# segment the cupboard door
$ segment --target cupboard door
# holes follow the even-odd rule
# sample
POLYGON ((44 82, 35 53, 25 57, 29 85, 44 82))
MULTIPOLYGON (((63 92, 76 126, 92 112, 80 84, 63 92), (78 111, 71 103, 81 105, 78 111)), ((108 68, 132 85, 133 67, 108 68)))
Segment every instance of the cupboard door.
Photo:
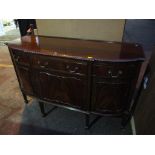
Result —
POLYGON ((19 78, 20 86, 22 90, 23 91, 27 94, 29 95, 33 95, 33 91, 30 77, 30 69, 27 67, 16 65, 17 66, 17 70, 19 78))
POLYGON ((58 75, 47 72, 40 72, 39 75, 41 95, 42 98, 46 100, 55 102, 60 104, 73 106, 73 107, 82 109, 86 109, 87 105, 87 85, 86 80, 77 77, 58 75))
POLYGON ((99 81, 95 83, 94 88, 94 97, 92 105, 92 109, 94 112, 106 114, 117 114, 122 112, 125 107, 126 106, 127 106, 129 94, 129 84, 127 83, 117 83, 109 82, 111 83, 100 81, 99 81))

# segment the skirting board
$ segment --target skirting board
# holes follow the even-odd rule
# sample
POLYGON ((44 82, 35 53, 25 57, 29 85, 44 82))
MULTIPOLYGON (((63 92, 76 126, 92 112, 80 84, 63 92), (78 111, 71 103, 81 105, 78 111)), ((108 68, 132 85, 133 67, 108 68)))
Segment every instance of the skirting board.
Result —
POLYGON ((135 124, 134 117, 132 117, 130 122, 131 124, 132 131, 133 135, 136 135, 136 131, 135 124))

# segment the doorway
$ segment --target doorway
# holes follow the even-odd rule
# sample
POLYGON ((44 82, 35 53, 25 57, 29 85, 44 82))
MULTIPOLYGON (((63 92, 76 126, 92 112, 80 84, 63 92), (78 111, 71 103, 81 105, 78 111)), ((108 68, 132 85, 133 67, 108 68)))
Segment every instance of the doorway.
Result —
POLYGON ((16 39, 20 37, 20 33, 18 23, 17 25, 16 20, 12 19, 1 19, 0 22, 0 46, 4 46, 4 43, 8 41, 10 41, 16 39))

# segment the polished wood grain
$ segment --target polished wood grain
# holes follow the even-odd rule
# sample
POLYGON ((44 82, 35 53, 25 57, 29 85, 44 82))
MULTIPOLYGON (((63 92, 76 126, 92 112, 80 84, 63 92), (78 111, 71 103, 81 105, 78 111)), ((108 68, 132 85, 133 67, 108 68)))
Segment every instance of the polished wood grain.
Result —
POLYGON ((11 47, 15 49, 19 49, 25 52, 37 53, 39 54, 52 56, 57 57, 71 58, 78 59, 94 61, 94 60, 107 61, 131 61, 144 60, 144 56, 142 47, 138 44, 126 43, 113 42, 99 41, 83 40, 77 39, 61 38, 55 37, 35 36, 25 36, 23 37, 18 39, 7 43, 9 47, 11 47))
POLYGON ((123 112, 125 104, 127 101, 129 90, 129 82, 116 83, 112 82, 111 83, 105 82, 102 80, 100 81, 96 81, 94 84, 93 90, 94 96, 94 101, 92 107, 92 111, 99 113, 110 114, 114 114, 123 112))
MULTIPOLYGON (((99 115, 114 116, 118 115, 121 116, 130 112, 132 98, 135 92, 137 81, 142 63, 144 59, 144 54, 141 46, 136 44, 112 42, 98 41, 51 37, 37 36, 25 36, 7 44, 8 45, 12 59, 17 75, 21 90, 25 95, 31 95, 39 99, 40 103, 44 102, 49 103, 88 114, 94 113, 99 115)), ((44 110, 42 104, 39 104, 43 112, 44 110)))
POLYGON ((87 75, 87 63, 79 60, 78 61, 74 60, 69 60, 69 61, 65 59, 55 58, 47 56, 39 56, 37 55, 33 56, 32 65, 34 66, 32 67, 45 69, 53 71, 58 71, 56 70, 64 72, 69 73, 80 75, 87 75))
POLYGON ((40 84, 41 88, 41 95, 42 99, 53 102, 60 103, 64 105, 73 106, 71 107, 79 108, 83 110, 87 110, 88 109, 87 102, 87 81, 86 81, 83 79, 76 77, 73 76, 57 75, 53 73, 43 71, 39 73, 40 84), (80 94, 80 98, 79 96, 80 94))

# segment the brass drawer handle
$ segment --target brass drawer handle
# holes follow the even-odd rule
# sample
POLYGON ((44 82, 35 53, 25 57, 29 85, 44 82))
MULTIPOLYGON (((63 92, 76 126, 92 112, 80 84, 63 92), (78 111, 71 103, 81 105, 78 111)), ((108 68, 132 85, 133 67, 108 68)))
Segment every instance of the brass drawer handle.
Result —
POLYGON ((66 69, 69 69, 71 67, 68 65, 67 64, 66 69))
POLYGON ((80 67, 75 67, 74 70, 69 70, 70 73, 75 73, 79 68, 80 67))
POLYGON ((45 66, 43 65, 40 66, 41 68, 45 68, 45 66))
POLYGON ((120 69, 116 75, 113 75, 111 70, 109 70, 108 73, 108 75, 109 73, 112 78, 118 78, 121 74, 122 76, 123 71, 122 73, 122 69, 121 71, 120 69))
POLYGON ((46 68, 48 66, 48 62, 44 62, 46 63, 44 65, 40 65, 41 68, 46 68))
POLYGON ((77 71, 73 70, 69 70, 70 73, 75 73, 77 71))
POLYGON ((66 65, 66 69, 71 73, 74 73, 76 71, 74 70, 70 70, 70 66, 68 65, 66 65))
POLYGON ((45 62, 42 66, 39 60, 38 61, 37 63, 41 66, 39 67, 43 68, 47 67, 49 63, 47 62, 45 62))

